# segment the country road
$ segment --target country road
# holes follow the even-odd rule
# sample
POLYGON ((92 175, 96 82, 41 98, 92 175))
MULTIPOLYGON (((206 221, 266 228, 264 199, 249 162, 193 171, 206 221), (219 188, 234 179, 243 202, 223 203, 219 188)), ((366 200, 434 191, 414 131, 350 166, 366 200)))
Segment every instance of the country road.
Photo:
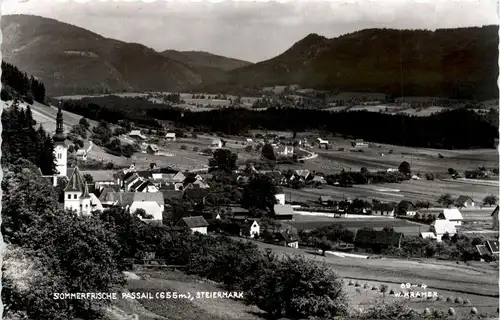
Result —
POLYGON ((249 241, 254 243, 262 250, 269 248, 275 253, 281 256, 298 254, 313 262, 322 262, 333 269, 338 275, 344 278, 357 279, 368 281, 382 281, 396 284, 407 283, 424 283, 433 288, 458 293, 463 293, 486 297, 498 297, 498 271, 491 270, 486 268, 481 269, 470 267, 455 266, 431 261, 423 263, 416 261, 389 259, 365 259, 329 256, 324 257, 301 250, 267 244, 257 241, 234 237, 233 239, 239 241, 249 241))

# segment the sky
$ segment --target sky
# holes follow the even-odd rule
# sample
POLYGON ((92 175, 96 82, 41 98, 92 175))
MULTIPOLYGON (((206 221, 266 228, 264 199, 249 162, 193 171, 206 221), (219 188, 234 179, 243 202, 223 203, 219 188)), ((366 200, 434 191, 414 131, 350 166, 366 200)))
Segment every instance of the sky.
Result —
POLYGON ((55 19, 87 29, 103 36, 123 41, 140 43, 159 51, 168 49, 205 51, 221 55, 253 62, 269 59, 284 52, 296 42, 312 32, 330 38, 366 28, 428 29, 489 25, 498 23, 498 5, 496 0, 339 0, 326 1, 304 0, 274 2, 224 1, 158 1, 146 0, 142 1, 126 0, 119 1, 51 0, 2 0, 1 14, 31 14, 55 19))

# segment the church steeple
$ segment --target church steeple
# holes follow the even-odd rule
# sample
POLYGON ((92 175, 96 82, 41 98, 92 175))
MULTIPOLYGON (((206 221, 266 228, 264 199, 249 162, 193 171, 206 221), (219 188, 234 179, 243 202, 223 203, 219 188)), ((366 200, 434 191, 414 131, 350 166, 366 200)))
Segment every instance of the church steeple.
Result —
POLYGON ((65 141, 66 139, 65 135, 64 137, 63 122, 63 116, 61 108, 59 106, 56 121, 56 132, 53 138, 54 142, 58 142, 61 143, 65 141))

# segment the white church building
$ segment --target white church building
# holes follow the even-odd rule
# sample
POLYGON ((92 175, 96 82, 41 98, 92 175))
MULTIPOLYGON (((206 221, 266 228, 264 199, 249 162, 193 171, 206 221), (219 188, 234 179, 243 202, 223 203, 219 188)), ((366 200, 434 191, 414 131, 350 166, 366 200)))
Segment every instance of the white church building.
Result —
MULTIPOLYGON (((67 184, 64 190, 64 209, 75 211, 80 215, 90 215, 93 210, 104 210, 101 203, 94 193, 89 192, 89 187, 83 178, 78 167, 75 167, 72 171, 67 184)), ((56 167, 56 172, 53 177, 53 181, 54 185, 57 185, 57 178, 68 178, 68 168, 67 164, 68 156, 68 148, 65 142, 66 138, 64 134, 63 123, 63 116, 61 108, 59 108, 56 120, 56 132, 53 137, 54 145, 54 151, 56 167)))

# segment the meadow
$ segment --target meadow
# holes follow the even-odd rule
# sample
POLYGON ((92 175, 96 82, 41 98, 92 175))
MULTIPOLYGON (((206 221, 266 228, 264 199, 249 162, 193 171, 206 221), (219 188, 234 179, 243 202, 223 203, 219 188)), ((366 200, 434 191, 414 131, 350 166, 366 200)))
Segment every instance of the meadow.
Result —
MULTIPOLYGON (((142 319, 196 320, 202 319, 213 320, 253 320, 262 319, 259 315, 265 314, 256 307, 251 306, 247 306, 241 301, 229 299, 215 299, 201 298, 192 300, 184 299, 163 299, 139 300, 121 299, 116 301, 115 306, 120 309, 129 314, 136 314, 142 319)), ((193 297, 198 292, 224 292, 215 283, 176 271, 156 271, 149 270, 134 272, 140 277, 135 279, 129 279, 127 285, 128 292, 172 292, 185 293, 190 292, 193 297)))
MULTIPOLYGON (((498 304, 498 269, 486 267, 483 262, 481 266, 469 266, 461 264, 451 264, 433 259, 422 259, 417 261, 393 259, 365 259, 344 257, 339 257, 328 254, 324 257, 316 253, 312 254, 303 250, 271 245, 256 241, 252 241, 262 249, 270 248, 278 255, 300 254, 313 262, 322 263, 331 268, 342 278, 357 281, 362 285, 366 282, 371 284, 380 283, 387 284, 397 292, 401 283, 420 284, 425 284, 429 287, 429 291, 437 291, 439 295, 446 297, 459 297, 470 300, 481 312, 495 315, 498 304)), ((409 302, 411 307, 422 309, 426 307, 434 307, 446 312, 449 306, 458 309, 462 309, 462 307, 441 301, 430 301, 420 302, 416 300, 409 302)), ((376 298, 375 293, 368 294, 362 291, 361 295, 352 289, 347 289, 354 304, 365 308, 376 298)), ((463 316, 465 312, 470 313, 471 305, 461 311, 463 316)), ((377 298, 381 298, 377 293, 377 298)))

